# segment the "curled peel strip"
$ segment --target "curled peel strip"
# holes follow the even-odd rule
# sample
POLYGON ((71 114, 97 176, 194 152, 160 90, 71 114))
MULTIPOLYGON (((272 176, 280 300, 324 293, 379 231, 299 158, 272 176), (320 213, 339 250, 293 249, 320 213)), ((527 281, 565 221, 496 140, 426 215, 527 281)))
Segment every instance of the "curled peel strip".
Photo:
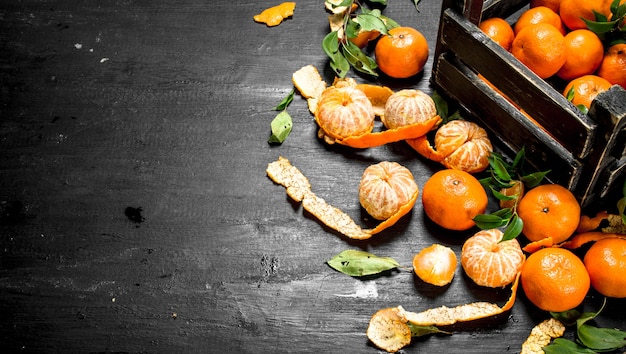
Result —
POLYGON ((341 210, 329 204, 323 199, 317 196, 312 192, 310 184, 306 177, 284 157, 279 157, 276 161, 269 163, 266 172, 270 179, 286 188, 287 194, 294 200, 302 203, 303 208, 310 213, 327 226, 352 239, 362 240, 367 239, 393 225, 403 216, 409 212, 413 207, 417 199, 418 191, 415 192, 409 202, 399 208, 397 212, 374 228, 372 229, 363 229, 341 210))

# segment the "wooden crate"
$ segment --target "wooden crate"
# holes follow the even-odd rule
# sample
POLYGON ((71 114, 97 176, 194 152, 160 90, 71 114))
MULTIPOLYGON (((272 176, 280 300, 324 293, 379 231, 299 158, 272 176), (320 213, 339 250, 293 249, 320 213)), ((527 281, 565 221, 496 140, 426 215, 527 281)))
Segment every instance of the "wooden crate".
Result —
POLYGON ((496 16, 507 18, 528 4, 528 0, 465 0, 444 0, 442 9, 431 82, 437 91, 459 103, 477 123, 486 128, 495 139, 494 144, 512 155, 524 147, 526 151, 527 161, 536 171, 552 170, 546 178, 551 182, 561 184, 573 191, 583 207, 612 193, 620 193, 626 171, 626 92, 622 87, 615 85, 610 90, 599 95, 593 103, 588 114, 584 114, 545 81, 537 76, 505 50, 486 36, 476 25, 482 19, 496 16), (520 109, 528 113, 537 123, 528 118, 520 109), (493 86, 486 83, 479 75, 488 80, 493 86))

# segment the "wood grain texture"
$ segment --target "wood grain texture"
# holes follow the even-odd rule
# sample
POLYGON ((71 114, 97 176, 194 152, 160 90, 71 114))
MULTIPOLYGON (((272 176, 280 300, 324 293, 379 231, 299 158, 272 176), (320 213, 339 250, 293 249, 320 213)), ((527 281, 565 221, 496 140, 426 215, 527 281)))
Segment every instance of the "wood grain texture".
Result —
MULTIPOLYGON (((466 233, 444 232, 426 220, 420 202, 401 222, 365 243, 347 240, 323 227, 265 176, 266 164, 284 155, 309 178, 314 192, 365 226, 373 225, 358 205, 358 183, 363 169, 381 160, 395 160, 411 169, 420 188, 438 166, 421 158, 402 142, 364 151, 327 145, 316 138, 317 129, 304 100, 297 96, 289 109, 295 128, 282 146, 268 146, 269 124, 276 112, 270 110, 292 89, 291 74, 304 65, 314 64, 329 81, 332 77, 320 43, 329 28, 322 1, 298 1, 294 16, 273 29, 254 22, 252 16, 276 2, 211 0, 155 1, 142 0, 92 1, 29 0, 0 3, 0 205, 3 211, 0 226, 0 345, 4 352, 119 352, 138 353, 203 352, 378 353, 364 335, 370 316, 380 308, 399 305, 417 311, 440 305, 452 306, 476 300, 503 302, 509 297, 507 289, 490 290, 475 286, 459 269, 451 286, 438 290, 419 282, 409 270, 413 255, 432 242, 445 243, 459 252, 466 233), (393 257, 408 268, 364 281, 339 274, 324 262, 348 247, 393 257), (141 217, 133 222, 124 214, 129 206, 141 217)), ((533 308, 522 296, 510 314, 494 320, 453 329, 453 335, 420 338, 404 350, 408 353, 517 353, 533 325, 548 315, 533 308)), ((424 32, 433 50, 441 1, 423 1, 417 13, 412 1, 391 0, 384 14, 424 32)), ((599 323, 626 329, 623 300, 611 300, 599 323)), ((422 76, 403 82, 380 80, 393 88, 414 87, 430 93, 431 57, 422 76)), ((596 310, 602 299, 590 294, 586 307, 596 310)))

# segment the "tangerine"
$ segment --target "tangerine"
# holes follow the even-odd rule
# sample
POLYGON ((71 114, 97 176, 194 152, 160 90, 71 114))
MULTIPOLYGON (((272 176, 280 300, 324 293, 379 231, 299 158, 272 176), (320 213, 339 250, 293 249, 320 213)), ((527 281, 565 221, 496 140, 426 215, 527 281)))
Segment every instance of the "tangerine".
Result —
POLYGON ((368 213, 377 220, 383 220, 387 219, 393 215, 403 206, 407 204, 418 190, 418 187, 410 170, 396 162, 384 161, 367 167, 363 173, 359 187, 359 199, 361 204, 368 213))
POLYGON ((544 6, 549 8, 554 11, 554 12, 559 13, 560 4, 561 0, 530 0, 530 4, 529 7, 531 8, 539 6, 544 6))
POLYGON ((507 21, 502 18, 498 17, 494 17, 481 21, 479 24, 479 28, 489 37, 497 43, 506 50, 508 51, 510 48, 514 38, 514 32, 512 27, 507 21))
POLYGON ((609 81, 596 75, 585 75, 580 77, 579 77, 572 80, 567 84, 563 91, 563 95, 567 97, 569 96, 571 90, 573 90, 573 95, 571 101, 574 105, 582 105, 589 109, 592 102, 600 92, 606 91, 612 86, 609 81))
POLYGON ((428 42, 422 33, 411 27, 397 27, 389 30, 387 35, 383 35, 376 44, 375 49, 375 60, 380 70, 387 75, 393 78, 407 78, 415 75, 422 71, 428 59, 429 53, 428 42))
POLYGON ((564 64, 556 74, 559 77, 564 80, 571 80, 578 77, 594 73, 603 61, 604 53, 604 47, 598 36, 593 32, 587 29, 578 29, 565 34, 565 41, 567 58, 564 64))
POLYGON ((427 283, 438 286, 444 286, 451 283, 453 279, 457 265, 457 256, 451 248, 438 244, 434 244, 423 249, 415 255, 412 262, 415 274, 422 280, 427 283))
POLYGON ((523 291, 528 299, 535 305, 544 311, 561 312, 575 308, 582 303, 590 287, 590 278, 583 262, 572 252, 566 249, 557 247, 550 247, 541 249, 529 255, 522 268, 520 279, 523 291))
POLYGON ((567 58, 565 39, 562 33, 552 25, 546 23, 530 24, 522 29, 516 36, 512 44, 511 53, 532 71, 540 77, 544 79, 556 74, 565 62, 567 58))
POLYGON ((596 74, 610 82, 612 84, 616 84, 626 88, 626 43, 621 43, 610 46, 607 50, 596 74))
MULTIPOLYGON (((586 24, 583 19, 591 20, 595 20, 594 11, 599 13, 609 18, 611 17, 611 11, 610 7, 613 0, 561 0, 559 11, 559 14, 565 26, 571 30, 587 28, 586 24)), ((623 4, 624 0, 621 1, 623 4)))
POLYGON ((386 101, 384 113, 381 120, 387 129, 392 129, 417 123, 424 122, 436 116, 437 112, 436 106, 434 101, 428 94, 416 89, 403 89, 392 94, 386 101))
POLYGON ((484 213, 488 204, 488 197, 485 190, 476 177, 467 172, 454 169, 444 169, 435 173, 427 180, 422 189, 422 202, 425 213, 430 219, 438 225, 447 229, 460 231, 469 229, 475 225, 473 219, 476 215, 484 213))
POLYGON ((626 298, 626 239, 617 237, 608 237, 595 242, 586 253, 583 260, 590 277, 593 288, 603 295, 608 297, 621 298, 626 298))
POLYGON ((334 139, 340 139, 352 136, 357 136, 369 132, 373 129, 375 117, 375 113, 372 105, 365 93, 352 86, 347 85, 339 87, 332 86, 324 90, 319 99, 315 113, 315 118, 320 128, 323 132, 323 136, 330 142, 334 139))
POLYGON ((522 267, 525 257, 518 241, 514 239, 502 241, 503 233, 498 229, 490 229, 488 230, 481 230, 466 240, 462 248, 461 259, 462 266, 466 274, 477 284, 481 286, 492 287, 503 287, 513 282, 522 267))
POLYGON ((517 208, 518 215, 523 221, 523 228, 522 232, 528 240, 533 242, 541 240, 548 237, 552 237, 553 243, 557 244, 562 242, 569 238, 574 232, 579 224, 581 212, 581 207, 574 195, 566 188, 557 184, 543 184, 535 187, 526 192, 519 202, 517 208))
POLYGON ((522 13, 514 25, 513 29, 516 36, 522 29, 527 27, 532 24, 545 23, 552 25, 560 31, 565 36, 566 31, 564 26, 558 13, 545 6, 537 6, 528 9, 522 13))

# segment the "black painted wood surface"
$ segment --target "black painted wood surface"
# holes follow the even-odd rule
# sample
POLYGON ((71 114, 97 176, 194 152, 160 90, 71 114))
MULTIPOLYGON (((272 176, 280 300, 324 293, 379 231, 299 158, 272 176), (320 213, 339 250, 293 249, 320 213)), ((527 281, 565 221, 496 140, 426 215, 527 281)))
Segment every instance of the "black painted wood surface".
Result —
MULTIPOLYGON (((322 1, 298 1, 294 16, 273 29, 254 22, 252 16, 279 2, 210 0, 156 1, 143 0, 93 1, 26 0, 0 3, 0 205, 2 209, 0 229, 0 347, 11 352, 115 352, 144 353, 197 352, 325 352, 376 353, 364 334, 370 317, 377 309, 399 305, 415 312, 442 305, 453 306, 477 300, 505 303, 510 291, 478 288, 458 269, 452 285, 440 289, 425 285, 410 272, 413 255, 435 241, 453 247, 459 256, 462 242, 470 233, 445 232, 426 220, 420 203, 395 226, 367 241, 351 241, 329 231, 287 198, 284 190, 265 177, 266 165, 280 156, 286 157, 308 177, 315 192, 365 226, 373 225, 358 204, 358 183, 363 169, 382 160, 398 161, 412 170, 419 187, 441 166, 424 160, 402 142, 364 151, 326 145, 316 137, 317 129, 304 100, 297 95, 288 110, 294 121, 293 132, 281 146, 268 145, 269 125, 276 112, 270 110, 292 90, 291 74, 304 65, 314 64, 329 81, 333 78, 320 44, 329 27, 322 1), (395 258, 405 267, 380 277, 355 279, 334 271, 324 262, 345 249, 361 249, 395 258)), ((497 319, 451 328, 453 334, 416 339, 404 353, 517 353, 534 324, 549 316, 531 305, 521 294, 512 312, 497 319)), ((433 50, 441 1, 422 1, 417 12, 411 0, 391 0, 384 13, 399 22, 424 32, 433 50)), ((411 87, 430 92, 431 57, 422 75, 405 81, 373 80, 351 73, 359 81, 385 84, 395 89, 411 87)), ((598 324, 626 329, 624 300, 610 300, 598 324)), ((603 299, 591 291, 584 308, 597 311, 603 299)))

